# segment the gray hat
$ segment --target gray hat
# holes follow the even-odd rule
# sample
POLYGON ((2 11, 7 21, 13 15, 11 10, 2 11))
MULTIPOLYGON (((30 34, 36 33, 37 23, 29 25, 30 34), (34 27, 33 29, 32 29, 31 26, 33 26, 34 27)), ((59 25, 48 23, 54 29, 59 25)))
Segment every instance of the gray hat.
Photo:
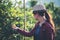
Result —
POLYGON ((41 5, 36 5, 33 7, 33 11, 42 10, 46 10, 45 6, 40 4, 41 5))

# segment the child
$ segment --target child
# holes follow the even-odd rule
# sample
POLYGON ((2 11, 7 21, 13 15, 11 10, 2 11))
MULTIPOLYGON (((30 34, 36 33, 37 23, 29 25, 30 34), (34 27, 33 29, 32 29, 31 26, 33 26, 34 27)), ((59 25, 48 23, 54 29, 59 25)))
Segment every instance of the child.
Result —
POLYGON ((13 25, 12 28, 16 30, 21 34, 25 36, 29 36, 27 37, 33 36, 34 38, 34 40, 55 40, 54 36, 55 38, 54 31, 55 33, 54 25, 52 21, 52 20, 47 12, 45 7, 42 5, 35 5, 33 8, 33 12, 34 18, 38 21, 35 25, 35 26, 30 32, 26 32, 17 27, 13 25))

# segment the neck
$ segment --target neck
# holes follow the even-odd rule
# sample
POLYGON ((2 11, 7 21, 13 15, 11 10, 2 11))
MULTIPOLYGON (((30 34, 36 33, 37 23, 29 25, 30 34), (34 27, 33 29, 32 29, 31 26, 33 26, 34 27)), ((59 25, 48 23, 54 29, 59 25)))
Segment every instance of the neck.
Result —
POLYGON ((39 18, 39 22, 41 23, 45 21, 45 19, 43 18, 39 18))

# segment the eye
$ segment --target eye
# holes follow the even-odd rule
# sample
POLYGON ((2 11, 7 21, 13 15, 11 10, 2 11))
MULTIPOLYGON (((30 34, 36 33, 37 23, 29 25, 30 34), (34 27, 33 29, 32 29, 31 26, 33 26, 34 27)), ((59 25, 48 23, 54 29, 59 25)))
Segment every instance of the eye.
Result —
POLYGON ((33 11, 34 16, 37 12, 38 11, 33 11))
POLYGON ((37 15, 35 14, 33 13, 33 15, 37 15))

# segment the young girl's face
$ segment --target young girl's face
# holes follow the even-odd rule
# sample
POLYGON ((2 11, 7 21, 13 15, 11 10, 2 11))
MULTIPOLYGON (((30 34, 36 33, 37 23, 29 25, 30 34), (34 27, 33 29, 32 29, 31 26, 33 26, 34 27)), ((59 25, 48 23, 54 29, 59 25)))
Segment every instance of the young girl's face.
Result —
POLYGON ((38 13, 36 13, 35 15, 34 13, 34 17, 37 21, 39 17, 40 17, 38 13))

